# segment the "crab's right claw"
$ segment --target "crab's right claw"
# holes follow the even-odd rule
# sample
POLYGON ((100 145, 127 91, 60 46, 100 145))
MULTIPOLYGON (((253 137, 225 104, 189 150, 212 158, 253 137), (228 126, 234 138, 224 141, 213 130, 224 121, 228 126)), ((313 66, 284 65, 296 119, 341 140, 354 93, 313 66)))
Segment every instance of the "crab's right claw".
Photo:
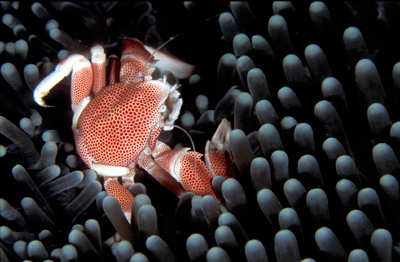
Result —
POLYGON ((229 143, 229 137, 232 130, 230 123, 225 117, 221 122, 213 136, 211 140, 207 142, 205 150, 205 162, 207 166, 215 176, 222 176, 226 178, 233 178, 235 174, 234 165, 234 160, 231 151, 229 143))
MULTIPOLYGON (((193 73, 196 67, 182 60, 177 57, 165 52, 159 50, 154 54, 155 60, 157 60, 156 66, 163 72, 166 71, 172 72, 173 75, 178 79, 185 79, 190 77, 193 73)), ((144 46, 152 55, 156 49, 153 48, 149 46, 144 46)))

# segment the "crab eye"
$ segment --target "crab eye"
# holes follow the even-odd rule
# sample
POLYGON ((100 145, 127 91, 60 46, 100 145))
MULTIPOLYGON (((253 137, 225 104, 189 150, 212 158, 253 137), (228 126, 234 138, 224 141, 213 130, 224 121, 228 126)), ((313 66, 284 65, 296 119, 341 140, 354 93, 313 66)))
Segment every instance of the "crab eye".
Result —
POLYGON ((166 105, 162 105, 160 108, 159 112, 161 113, 165 112, 167 108, 166 105))
POLYGON ((143 73, 144 72, 140 71, 138 73, 138 78, 142 78, 143 77, 143 73))

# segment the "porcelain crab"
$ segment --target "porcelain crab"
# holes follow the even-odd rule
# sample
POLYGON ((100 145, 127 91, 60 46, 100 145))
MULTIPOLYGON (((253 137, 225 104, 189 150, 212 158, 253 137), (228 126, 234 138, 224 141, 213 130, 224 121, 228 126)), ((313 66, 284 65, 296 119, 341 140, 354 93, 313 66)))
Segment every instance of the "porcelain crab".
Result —
POLYGON ((104 186, 108 194, 113 196, 117 199, 126 215, 129 217, 133 196, 128 189, 133 182, 136 163, 147 171, 164 186, 174 193, 178 197, 187 191, 200 195, 211 195, 218 199, 212 188, 211 181, 217 174, 232 178, 234 171, 228 142, 231 129, 228 120, 222 121, 212 139, 207 144, 205 152, 205 163, 201 160, 202 154, 186 148, 172 151, 168 145, 156 140, 162 129, 170 131, 179 115, 182 104, 177 84, 172 86, 166 81, 166 77, 153 81, 151 75, 154 70, 154 64, 172 71, 177 78, 187 78, 192 74, 194 67, 175 57, 159 51, 155 56, 150 53, 153 49, 145 46, 137 39, 126 38, 121 40, 121 58, 111 54, 107 62, 103 47, 97 45, 91 48, 91 62, 82 55, 76 54, 70 56, 59 63, 54 71, 40 82, 34 92, 34 99, 40 106, 47 106, 42 98, 46 96, 52 87, 72 72, 71 89, 72 110, 74 111, 72 129, 78 153, 87 166, 96 171, 98 175, 105 176, 104 186), (122 177, 122 186, 116 179, 122 177))

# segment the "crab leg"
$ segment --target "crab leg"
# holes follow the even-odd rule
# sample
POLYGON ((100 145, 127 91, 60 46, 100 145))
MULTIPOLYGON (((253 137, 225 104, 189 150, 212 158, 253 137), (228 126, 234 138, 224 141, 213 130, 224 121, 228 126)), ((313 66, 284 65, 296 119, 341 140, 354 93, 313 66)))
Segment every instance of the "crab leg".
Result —
POLYGON ((34 91, 34 99, 36 103, 44 107, 52 107, 50 106, 45 104, 44 100, 42 98, 46 96, 48 94, 52 87, 53 87, 62 80, 65 76, 62 72, 58 71, 54 71, 40 82, 38 86, 37 85, 34 91))
POLYGON ((71 106, 74 111, 83 98, 88 97, 90 93, 93 83, 93 71, 90 63, 85 57, 85 60, 78 62, 74 64, 73 69, 71 81, 71 98, 72 104, 71 106))
POLYGON ((106 81, 106 56, 104 53, 104 48, 99 45, 97 45, 91 48, 91 55, 92 53, 91 59, 93 70, 93 85, 92 92, 93 96, 97 95, 100 90, 104 87, 105 87, 106 81))
POLYGON ((34 100, 40 105, 44 107, 48 107, 45 103, 42 98, 46 96, 53 87, 73 71, 72 75, 71 88, 72 107, 74 111, 76 107, 83 98, 89 95, 92 87, 93 79, 93 71, 89 61, 82 55, 75 54, 68 57, 59 63, 56 68, 55 71, 43 79, 35 89, 34 92, 34 100))
POLYGON ((59 63, 54 71, 39 83, 34 92, 34 100, 40 105, 46 107, 46 105, 42 98, 46 96, 53 87, 72 72, 71 87, 71 91, 72 109, 75 110, 82 99, 89 96, 92 90, 94 96, 105 86, 106 82, 105 76, 106 74, 106 69, 105 65, 106 61, 106 57, 104 53, 104 49, 98 45, 91 48, 92 58, 91 56, 92 64, 83 56, 78 54, 71 55, 59 63))
POLYGON ((164 170, 156 164, 150 155, 149 155, 142 157, 138 162, 138 164, 150 174, 161 184, 166 188, 169 190, 178 197, 179 197, 186 192, 183 188, 182 185, 169 174, 164 170))
POLYGON ((104 182, 104 187, 106 190, 108 195, 115 197, 119 203, 125 215, 129 222, 131 221, 131 210, 134 197, 127 188, 126 188, 119 183, 116 177, 110 177, 106 176, 104 182))
POLYGON ((115 55, 111 55, 108 59, 107 74, 107 85, 113 85, 119 82, 120 81, 119 77, 120 67, 120 62, 119 58, 115 55))

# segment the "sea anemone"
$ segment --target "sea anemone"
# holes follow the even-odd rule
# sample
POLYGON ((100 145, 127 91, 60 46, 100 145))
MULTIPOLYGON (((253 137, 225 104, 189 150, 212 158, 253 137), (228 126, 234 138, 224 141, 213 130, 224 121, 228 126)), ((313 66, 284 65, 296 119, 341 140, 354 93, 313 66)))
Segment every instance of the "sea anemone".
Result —
MULTIPOLYGON (((38 3, 1 1, 0 46, 1 76, 0 81, 0 161, 1 165, 0 186, 0 261, 250 261, 400 261, 400 256, 400 53, 397 48, 400 5, 394 2, 341 3, 327 2, 182 2, 102 2, 96 3, 48 2, 38 3), (131 224, 127 221, 116 199, 104 191, 101 177, 85 166, 76 153, 71 128, 72 113, 68 78, 61 81, 45 100, 52 108, 42 108, 34 103, 32 90, 65 57, 74 53, 87 55, 94 44, 102 44, 107 55, 118 54, 118 39, 125 37, 136 38, 156 48, 173 36, 178 36, 163 49, 197 67, 195 74, 182 82, 180 89, 184 102, 178 123, 192 136, 197 151, 201 152, 223 118, 227 118, 233 125, 230 141, 236 173, 234 178, 216 177, 211 183, 221 202, 210 196, 201 197, 189 192, 178 198, 162 186, 145 171, 138 168, 130 191, 134 197, 131 224)), ((175 147, 190 146, 190 141, 180 129, 161 133, 159 139, 175 147)), ((165 72, 155 71, 156 78, 165 72)), ((170 73, 169 81, 176 81, 170 73)))

